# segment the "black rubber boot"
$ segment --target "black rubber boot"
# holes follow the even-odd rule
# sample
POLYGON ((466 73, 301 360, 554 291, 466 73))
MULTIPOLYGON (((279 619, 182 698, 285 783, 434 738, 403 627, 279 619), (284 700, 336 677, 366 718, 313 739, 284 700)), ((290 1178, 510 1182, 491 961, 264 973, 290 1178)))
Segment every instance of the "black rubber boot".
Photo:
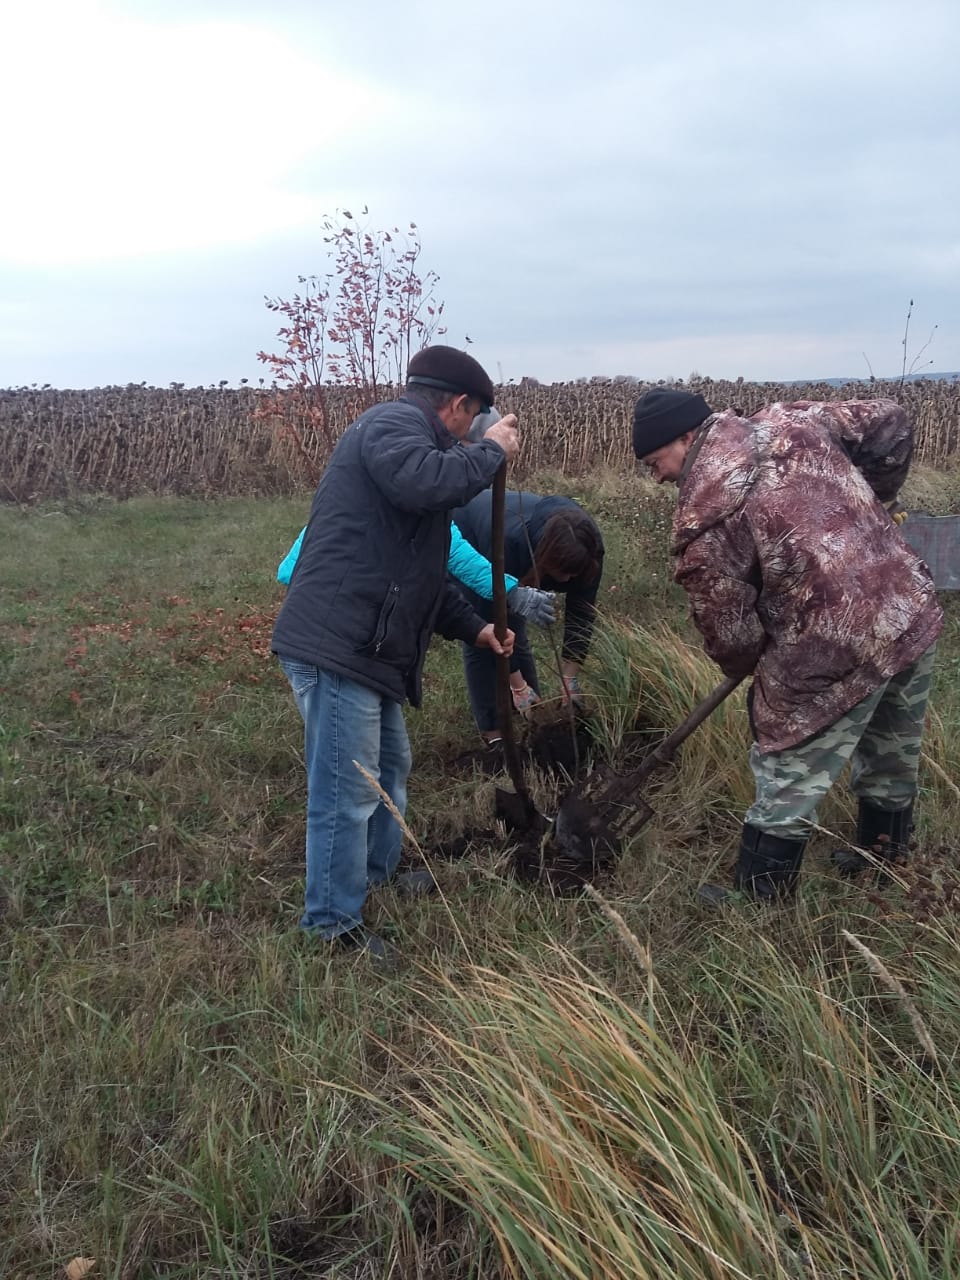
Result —
POLYGON ((734 873, 734 891, 712 884, 703 885, 699 892, 700 899, 710 905, 720 905, 733 899, 736 891, 744 892, 760 902, 774 903, 793 894, 807 840, 785 839, 745 824, 742 832, 738 860, 734 873))
POLYGON ((379 936, 361 925, 337 935, 330 940, 330 945, 340 949, 364 954, 377 964, 387 968, 392 968, 396 966, 399 955, 396 949, 379 936))
POLYGON ((438 892, 439 886, 431 871, 426 868, 415 868, 397 873, 388 884, 396 893, 410 897, 417 897, 428 896, 438 892))
MULTIPOLYGON (((894 811, 881 809, 869 801, 859 800, 856 844, 883 862, 895 863, 904 861, 908 853, 910 835, 913 827, 913 805, 894 811)), ((830 857, 841 876, 854 877, 873 864, 854 848, 835 849, 830 857)))

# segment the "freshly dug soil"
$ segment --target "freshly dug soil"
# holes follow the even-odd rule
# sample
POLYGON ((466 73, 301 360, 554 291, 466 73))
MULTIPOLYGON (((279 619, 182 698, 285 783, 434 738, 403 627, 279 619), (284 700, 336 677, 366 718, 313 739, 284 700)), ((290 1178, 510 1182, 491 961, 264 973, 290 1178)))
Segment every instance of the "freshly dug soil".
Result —
MULTIPOLYGON (((518 878, 541 883, 558 893, 574 892, 611 870, 620 855, 620 825, 637 831, 651 814, 641 795, 634 797, 626 808, 591 803, 613 774, 629 773, 660 740, 664 733, 641 725, 625 736, 618 759, 612 763, 598 763, 592 737, 583 719, 577 724, 575 739, 568 718, 530 726, 518 744, 524 768, 563 782, 565 793, 554 816, 536 815, 531 824, 521 802, 511 788, 495 787, 495 827, 476 827, 439 842, 426 851, 439 860, 458 860, 479 846, 510 862, 518 878)), ((907 887, 895 910, 907 910, 918 922, 960 911, 960 851, 954 847, 919 848, 913 842, 908 860, 897 868, 907 887)), ((490 777, 504 775, 505 765, 502 749, 479 748, 462 752, 447 762, 455 772, 479 772, 490 777)), ((865 896, 881 909, 888 900, 879 883, 883 878, 871 872, 860 879, 865 896)))
MULTIPOLYGON (((620 853, 620 843, 606 816, 589 802, 588 789, 595 789, 600 775, 594 772, 595 750, 588 726, 581 718, 574 733, 567 718, 534 726, 518 744, 524 768, 568 784, 555 818, 537 814, 531 823, 519 798, 512 790, 496 787, 495 814, 507 836, 494 829, 477 828, 441 842, 428 851, 432 856, 447 860, 462 857, 478 843, 493 847, 501 854, 509 856, 517 876, 544 883, 556 892, 575 891, 612 868, 620 853)), ((504 773, 505 765, 502 748, 479 748, 459 754, 451 763, 454 770, 464 772, 477 769, 488 777, 504 773)), ((647 748, 651 745, 650 735, 632 735, 647 748)), ((627 758, 636 750, 636 743, 628 745, 627 758)))
MULTIPOLYGON (((589 730, 582 719, 577 722, 574 730, 567 719, 539 724, 518 743, 522 762, 525 767, 531 765, 546 775, 572 781, 583 775, 593 759, 594 747, 589 730)), ((489 777, 505 772, 505 761, 502 745, 492 747, 481 746, 461 752, 449 761, 449 766, 454 773, 468 773, 476 769, 489 777)))

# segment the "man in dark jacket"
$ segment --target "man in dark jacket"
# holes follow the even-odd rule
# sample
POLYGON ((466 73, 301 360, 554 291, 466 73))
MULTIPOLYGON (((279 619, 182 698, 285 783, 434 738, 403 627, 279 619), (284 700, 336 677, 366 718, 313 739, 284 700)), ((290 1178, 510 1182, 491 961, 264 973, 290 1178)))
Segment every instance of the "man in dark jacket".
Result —
MULTIPOLYGON (((934 649, 944 621, 928 569, 902 538, 891 512, 911 461, 914 431, 903 409, 890 400, 773 404, 746 420, 732 411, 714 414, 700 395, 658 388, 639 399, 634 416, 633 450, 660 482, 675 482, 680 491, 673 523, 674 577, 685 589, 707 652, 727 676, 753 676, 748 702, 755 741, 749 758, 756 782, 756 799, 745 816, 734 885, 766 900, 793 890, 818 803, 850 761, 851 786, 859 801, 857 844, 891 862, 906 853, 934 649)), ((855 850, 836 857, 841 873, 854 874, 868 864, 855 850)), ((726 891, 705 885, 705 898, 722 901, 726 891)))
POLYGON ((512 632, 501 650, 490 626, 471 608, 447 576, 451 511, 491 484, 499 467, 518 453, 516 419, 511 415, 490 428, 479 444, 459 448, 474 419, 492 403, 494 387, 475 359, 451 347, 425 348, 410 361, 405 394, 399 401, 375 405, 347 429, 335 448, 316 493, 296 567, 271 643, 291 684, 304 723, 307 778, 306 902, 301 927, 320 936, 384 956, 384 943, 363 927, 362 908, 368 885, 387 881, 397 869, 402 835, 399 824, 354 761, 376 780, 402 816, 411 758, 401 707, 405 700, 419 706, 424 659, 433 631, 500 652, 512 652, 512 632))

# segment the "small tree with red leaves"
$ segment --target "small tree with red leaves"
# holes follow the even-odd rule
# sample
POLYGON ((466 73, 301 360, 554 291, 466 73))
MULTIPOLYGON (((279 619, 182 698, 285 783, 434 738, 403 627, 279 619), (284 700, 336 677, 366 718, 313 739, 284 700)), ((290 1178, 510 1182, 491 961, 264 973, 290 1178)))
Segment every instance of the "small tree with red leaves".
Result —
POLYGON ((278 431, 290 440, 315 483, 337 439, 331 423, 327 387, 342 386, 354 392, 351 414, 399 393, 410 356, 446 331, 439 325, 444 305, 433 297, 438 277, 432 270, 420 275, 418 268, 422 247, 415 222, 406 229, 375 230, 345 210, 323 220, 324 240, 333 268, 325 274, 297 277, 301 289, 288 300, 266 297, 266 306, 285 320, 277 335, 284 345, 277 355, 260 351, 257 358, 270 369, 273 385, 262 401, 258 415, 272 419, 278 431))

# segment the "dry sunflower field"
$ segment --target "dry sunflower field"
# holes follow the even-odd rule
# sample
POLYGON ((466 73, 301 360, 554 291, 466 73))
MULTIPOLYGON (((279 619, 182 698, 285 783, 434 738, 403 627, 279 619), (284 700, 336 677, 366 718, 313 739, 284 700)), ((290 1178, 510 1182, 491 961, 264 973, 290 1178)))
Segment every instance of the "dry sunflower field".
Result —
MULTIPOLYGON (((314 484, 333 440, 361 408, 355 391, 329 387, 300 401, 260 388, 187 388, 175 383, 166 389, 135 385, 74 391, 38 388, 0 389, 0 500, 21 502, 94 494, 125 498, 138 494, 176 494, 186 496, 287 495, 314 484), (313 427, 310 412, 321 393, 329 416, 329 437, 313 427)), ((594 379, 590 382, 547 385, 508 385, 499 389, 498 408, 518 414, 523 435, 522 478, 529 479, 546 469, 570 476, 582 475, 601 464, 618 467, 630 464, 629 426, 634 401, 647 385, 631 381, 594 379)), ((747 414, 774 400, 888 395, 907 406, 917 427, 917 461, 938 467, 960 450, 960 381, 928 381, 851 384, 842 390, 823 384, 783 385, 693 379, 688 385, 717 409, 732 406, 747 414)))
MULTIPOLYGON (((272 578, 309 505, 302 454, 255 413, 257 392, 124 390, 0 393, 0 476, 16 499, 1 506, 0 638, 0 1275, 25 1280, 83 1274, 115 1280, 736 1280, 940 1280, 960 1273, 960 840, 960 608, 949 594, 922 766, 916 853, 891 885, 839 881, 827 854, 852 832, 853 803, 842 785, 822 809, 796 902, 783 910, 704 911, 694 892, 703 880, 727 876, 750 783, 744 702, 726 702, 648 791, 655 815, 595 889, 564 896, 516 878, 503 841, 471 836, 455 860, 432 862, 443 894, 417 903, 374 894, 370 922, 400 949, 401 968, 376 975, 362 957, 334 956, 299 935, 304 806, 299 719, 268 647, 281 590, 272 578)), ((616 761, 628 738, 669 728, 718 680, 691 630, 666 558, 673 493, 636 475, 626 456, 632 385, 505 388, 499 407, 520 412, 528 483, 576 497, 598 518, 608 549, 599 632, 585 671, 596 760, 616 761)), ((408 817, 411 861, 491 825, 493 778, 461 762, 475 745, 456 647, 438 642, 429 653, 423 710, 408 715, 415 760, 408 817)), ((956 386, 906 384, 921 430, 921 457, 903 494, 908 506, 960 514, 956 386)), ((814 395, 815 389, 703 384, 707 399, 751 410, 773 394, 814 395)), ((536 641, 546 685, 556 691, 547 637, 536 641)))

